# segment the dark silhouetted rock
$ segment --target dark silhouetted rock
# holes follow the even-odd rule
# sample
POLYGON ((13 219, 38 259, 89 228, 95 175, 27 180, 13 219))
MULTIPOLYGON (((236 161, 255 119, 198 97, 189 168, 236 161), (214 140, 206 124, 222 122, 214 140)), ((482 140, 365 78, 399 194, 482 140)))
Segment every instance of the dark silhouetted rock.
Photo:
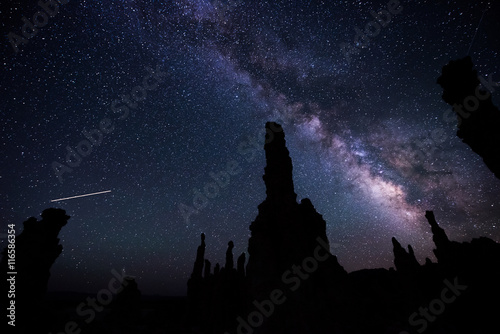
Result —
POLYGON ((216 265, 214 269, 214 276, 218 276, 220 273, 220 267, 219 263, 216 263, 216 265))
POLYGON ((202 232, 201 237, 201 243, 197 249, 196 257, 191 276, 187 283, 188 287, 187 296, 189 305, 187 321, 193 324, 200 324, 202 320, 202 313, 204 306, 203 304, 204 300, 205 288, 203 279, 202 275, 205 262, 204 256, 206 247, 205 240, 205 236, 202 232))
POLYGON ((229 241, 228 246, 226 253, 226 260, 225 269, 227 270, 231 270, 234 268, 234 264, 233 255, 232 251, 234 247, 234 243, 231 241, 229 241))
POLYGON ((204 261, 205 247, 206 249, 205 240, 205 236, 203 232, 201 235, 201 243, 197 250, 197 254, 194 265, 193 271, 191 277, 194 278, 201 278, 202 276, 204 261))
POLYGON ((112 304, 110 305, 112 310, 109 321, 114 325, 114 327, 122 330, 126 330, 130 328, 133 328, 139 324, 141 320, 141 293, 134 277, 126 276, 121 283, 121 289, 114 298, 112 304))
POLYGON ((433 241, 437 248, 433 251, 438 261, 446 261, 446 258, 450 255, 450 251, 451 243, 448 238, 444 230, 437 223, 433 211, 426 211, 425 217, 426 217, 430 225, 433 236, 433 241))
POLYGON ((237 269, 238 275, 242 276, 240 277, 245 277, 245 267, 246 257, 245 253, 243 253, 238 257, 237 264, 237 269))
MULTIPOLYGON (((55 261, 61 253, 63 248, 58 237, 61 228, 66 225, 69 217, 63 209, 48 208, 42 212, 40 221, 33 217, 24 222, 24 229, 15 239, 15 266, 8 268, 8 247, 2 251, 2 261, 0 265, 3 273, 16 271, 15 282, 16 326, 20 333, 42 331, 50 322, 48 311, 44 301, 50 276, 50 270, 55 261)), ((5 284, 6 280, 2 279, 1 285, 3 293, 7 291, 5 284)))
POLYGON ((452 107, 458 118, 458 127, 457 136, 465 143, 476 153, 480 155, 487 166, 495 174, 496 178, 500 178, 500 133, 498 129, 500 122, 500 112, 497 107, 493 105, 490 91, 495 91, 492 83, 485 79, 481 83, 478 78, 477 71, 473 67, 472 59, 468 55, 467 57, 449 62, 442 70, 442 75, 438 78, 437 82, 443 89, 442 99, 452 107))
POLYGON ((397 271, 403 273, 414 273, 418 270, 420 266, 418 262, 415 257, 413 249, 410 244, 408 247, 408 252, 403 248, 397 240, 393 236, 392 241, 393 245, 394 261, 395 266, 397 271))
POLYGON ((207 259, 205 259, 204 277, 205 278, 209 278, 211 273, 211 262, 207 259))
POLYGON ((307 197, 297 204, 292 177, 292 164, 281 127, 274 123, 267 123, 265 176, 266 198, 258 207, 258 215, 250 226, 251 235, 248 246, 249 259, 245 270, 245 253, 239 255, 235 270, 233 256, 234 243, 228 242, 225 266, 221 268, 218 263, 210 274, 210 262, 206 259, 204 275, 201 279, 205 246, 203 235, 197 254, 193 273, 188 282, 189 316, 192 332, 211 334, 233 333, 274 334, 321 334, 376 333, 384 334, 417 333, 425 331, 429 334, 447 333, 492 333, 497 331, 496 317, 500 312, 500 305, 487 303, 500 299, 499 283, 500 279, 500 245, 490 239, 482 237, 461 243, 449 240, 443 228, 439 226, 432 211, 427 211, 425 215, 430 225, 436 247, 434 251, 438 262, 434 263, 427 257, 423 266, 418 263, 411 245, 405 250, 396 239, 392 238, 395 269, 365 269, 347 273, 330 252, 326 231, 326 223, 307 197), (436 315, 426 319, 421 312, 435 309, 442 298, 447 312, 436 311, 436 315), (279 305, 270 303, 272 293, 279 293, 283 300, 279 305))
POLYGON ((321 326, 320 322, 331 321, 323 318, 327 298, 336 294, 330 287, 346 277, 346 272, 338 263, 336 257, 330 254, 325 222, 322 217, 315 209, 310 200, 306 198, 297 203, 293 183, 292 164, 286 144, 283 129, 277 123, 266 123, 266 141, 264 147, 267 164, 263 178, 266 188, 266 198, 258 207, 259 213, 250 226, 251 234, 248 247, 249 258, 247 268, 247 276, 249 287, 249 301, 260 301, 268 299, 273 290, 280 289, 287 293, 288 303, 255 332, 277 331, 285 333, 298 333, 309 327, 321 326), (282 278, 296 266, 302 266, 305 259, 312 258, 318 246, 328 257, 323 261, 317 261, 317 268, 303 276, 308 278, 298 278, 294 275, 284 279, 282 278), (298 280, 298 283, 292 284, 289 280, 298 280), (291 289, 298 289, 292 293, 291 289))

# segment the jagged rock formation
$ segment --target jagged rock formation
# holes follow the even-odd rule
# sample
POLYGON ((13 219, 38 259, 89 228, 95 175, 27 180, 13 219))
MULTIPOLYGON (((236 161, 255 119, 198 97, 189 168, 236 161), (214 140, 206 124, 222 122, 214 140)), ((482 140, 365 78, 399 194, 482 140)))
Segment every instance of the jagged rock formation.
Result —
POLYGON ((137 325, 141 319, 141 293, 134 277, 126 276, 121 283, 122 288, 114 298, 110 306, 111 310, 108 321, 115 326, 113 327, 126 331, 127 329, 137 325))
POLYGON ((255 307, 252 302, 268 299, 272 291, 280 287, 290 301, 270 319, 255 331, 264 333, 270 331, 277 333, 277 328, 282 328, 281 332, 300 332, 309 327, 321 326, 326 308, 325 294, 333 296, 336 292, 331 288, 333 284, 346 278, 347 274, 334 256, 330 254, 325 222, 322 217, 316 210, 308 198, 297 203, 293 185, 292 164, 286 144, 281 126, 275 123, 266 123, 267 132, 265 150, 267 163, 263 179, 265 183, 267 198, 258 206, 259 214, 250 226, 251 234, 248 249, 250 256, 245 272, 245 253, 241 254, 237 262, 236 276, 234 273, 233 251, 234 244, 229 242, 226 257, 226 264, 220 271, 216 268, 213 275, 208 276, 211 270, 206 267, 203 280, 200 276, 205 244, 202 235, 202 243, 199 247, 194 269, 188 284, 188 294, 191 306, 190 319, 206 328, 210 327, 202 318, 192 319, 207 312, 200 305, 207 305, 207 300, 212 300, 210 308, 220 314, 221 308, 206 293, 212 289, 217 296, 217 301, 224 300, 232 306, 234 316, 227 325, 228 329, 238 324, 234 321, 238 317, 245 318, 255 307), (323 260, 316 261, 317 267, 307 273, 291 272, 297 266, 303 266, 304 259, 313 257, 320 248, 323 260), (282 274, 290 270, 290 276, 284 279, 282 274), (230 295, 225 293, 232 286, 230 295), (225 282, 223 288, 217 282, 225 282), (289 289, 297 287, 297 291, 289 289), (235 295, 240 297, 234 300, 235 295))
POLYGON ((264 178, 267 198, 258 206, 259 214, 250 226, 251 234, 248 246, 249 258, 247 268, 247 276, 251 298, 260 301, 269 298, 270 293, 277 288, 283 289, 290 301, 268 320, 269 325, 260 327, 256 332, 268 332, 267 328, 280 328, 283 333, 299 332, 312 327, 324 320, 320 315, 325 308, 324 295, 329 293, 329 287, 337 281, 343 280, 348 273, 338 263, 336 257, 330 254, 325 222, 322 217, 315 209, 310 200, 306 198, 297 203, 293 183, 292 164, 286 144, 283 130, 280 125, 270 122, 266 124, 267 136, 265 146, 266 164, 264 178), (319 244, 318 238, 323 241, 325 251, 329 256, 324 262, 318 261, 318 268, 302 276, 290 275, 290 279, 297 279, 297 290, 291 293, 292 286, 282 275, 295 266, 302 266, 305 258, 312 257, 319 244))
MULTIPOLYGON (((15 239, 15 269, 17 273, 15 281, 16 323, 16 327, 20 332, 41 331, 48 320, 45 313, 44 300, 47 290, 48 281, 50 277, 50 269, 57 258, 61 253, 63 248, 58 237, 61 228, 66 225, 69 217, 63 209, 48 208, 42 212, 40 221, 33 217, 30 218, 23 223, 24 229, 15 239)), ((2 261, 0 266, 3 273, 9 272, 8 266, 7 247, 2 251, 2 261)), ((6 280, 2 278, 1 286, 2 292, 7 291, 6 280)))
POLYGON ((308 198, 297 203, 293 185, 292 166, 281 127, 275 123, 267 123, 266 128, 269 135, 265 145, 267 164, 264 177, 267 197, 258 207, 259 213, 250 226, 251 234, 248 247, 249 259, 245 270, 245 253, 239 255, 235 270, 233 255, 234 244, 229 241, 224 268, 216 264, 212 275, 210 261, 204 259, 205 241, 202 234, 192 275, 188 282, 189 316, 193 330, 202 333, 273 333, 301 334, 388 333, 394 334, 407 333, 492 333, 497 331, 496 317, 500 312, 498 303, 492 306, 486 301, 500 299, 500 245, 485 237, 462 243, 450 241, 445 232, 438 224, 432 211, 427 211, 425 215, 432 231, 437 264, 427 258, 424 265, 419 264, 410 244, 407 252, 395 238, 392 238, 395 269, 366 269, 347 274, 334 256, 330 255, 325 222, 308 198), (270 303, 277 290, 282 302, 270 303))
POLYGON ((420 266, 418 262, 415 257, 413 249, 410 244, 408 247, 408 252, 404 249, 398 241, 393 236, 392 241, 393 245, 394 261, 395 266, 397 271, 403 273, 415 273, 420 266))
POLYGON ((311 277, 307 279, 291 276, 289 280, 301 279, 300 290, 287 297, 291 300, 281 313, 269 320, 270 324, 262 326, 256 331, 266 332, 272 328, 299 331, 320 321, 321 308, 325 309, 322 295, 329 292, 331 283, 346 277, 347 273, 338 263, 336 257, 330 254, 325 222, 308 199, 303 199, 300 204, 296 202, 292 174, 292 163, 285 144, 284 133, 280 125, 273 123, 266 123, 267 135, 265 146, 267 164, 263 178, 265 183, 267 196, 263 203, 259 205, 259 214, 249 228, 252 232, 248 249, 250 257, 245 271, 245 252, 238 257, 236 271, 234 267, 233 252, 234 245, 231 240, 228 244, 225 266, 219 270, 217 264, 214 274, 210 274, 210 262, 205 261, 205 271, 203 279, 201 276, 205 246, 203 234, 198 250, 192 275, 188 283, 188 297, 190 301, 189 320, 193 323, 210 330, 235 328, 237 316, 244 318, 255 307, 252 302, 269 298, 269 294, 279 286, 288 294, 291 288, 283 280, 283 273, 297 265, 301 266, 305 258, 314 256, 316 248, 320 247, 328 258, 310 273, 311 277), (223 313, 225 318, 216 320, 223 313), (208 309, 213 312, 207 317, 208 309), (318 237, 323 242, 318 245, 318 237), (308 307, 299 307, 303 303, 308 307), (224 324, 219 327, 216 322, 224 324))
POLYGON ((448 256, 453 256, 453 254, 450 254, 450 242, 444 230, 437 224, 436 220, 432 211, 426 211, 425 217, 428 221, 430 225, 433 236, 433 241, 437 248, 433 250, 434 253, 437 259, 442 262, 444 261, 446 262, 448 256))
POLYGON ((497 107, 493 105, 490 91, 494 91, 494 89, 497 85, 483 79, 480 86, 480 81, 478 78, 477 71, 473 69, 473 64, 471 59, 468 55, 467 57, 453 61, 442 68, 442 75, 438 78, 437 82, 443 89, 443 93, 442 97, 445 102, 452 106, 458 118, 458 127, 457 136, 465 143, 471 147, 471 149, 482 157, 484 162, 497 178, 500 178, 500 137, 500 131, 498 131, 498 124, 500 124, 500 112, 497 107))
POLYGON ((488 302, 492 300, 500 300, 500 289, 498 285, 500 281, 500 245, 487 237, 474 238, 469 242, 458 242, 449 240, 444 230, 437 223, 432 211, 426 211, 426 217, 432 229, 433 239, 436 246, 434 252, 438 261, 438 267, 442 275, 452 282, 457 279, 463 287, 467 287, 463 295, 462 304, 458 306, 455 315, 455 321, 464 323, 469 327, 469 331, 475 330, 479 333, 490 333, 496 331, 498 327, 493 327, 494 321, 500 311, 500 305, 488 302), (473 319, 473 321, 467 321, 463 319, 473 319))
POLYGON ((230 240, 226 253, 226 260, 225 265, 221 269, 219 263, 216 264, 213 274, 211 272, 211 263, 208 259, 204 259, 204 255, 206 246, 205 241, 205 235, 201 233, 201 243, 198 249, 193 271, 191 277, 188 281, 188 309, 187 324, 194 330, 201 330, 207 333, 221 333, 228 329, 232 328, 232 322, 243 309, 246 298, 246 290, 244 270, 244 265, 245 257, 244 252, 238 259, 238 269, 234 269, 234 264, 233 253, 234 243, 230 240), (203 270, 203 277, 200 275, 203 270))

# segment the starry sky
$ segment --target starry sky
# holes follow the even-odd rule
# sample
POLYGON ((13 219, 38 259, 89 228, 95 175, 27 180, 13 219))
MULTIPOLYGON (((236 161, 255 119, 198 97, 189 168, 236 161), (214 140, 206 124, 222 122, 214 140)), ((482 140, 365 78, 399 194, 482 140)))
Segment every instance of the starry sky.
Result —
MULTIPOLYGON (((38 15, 37 1, 2 1, 2 30, 0 82, 1 152, 0 189, 1 233, 6 233, 8 223, 16 223, 17 234, 22 231, 22 222, 49 207, 63 208, 71 218, 60 234, 64 251, 53 266, 49 289, 95 293, 108 285, 112 269, 134 275, 143 294, 184 295, 202 231, 206 234, 206 258, 223 263, 228 240, 233 240, 235 257, 246 251, 250 224, 257 214, 257 205, 265 199, 263 138, 265 121, 282 123, 293 164, 295 190, 299 199, 308 197, 325 220, 332 250, 347 271, 393 266, 391 237, 395 236, 404 246, 411 243, 420 262, 432 257, 432 239, 424 210, 433 210, 439 223, 453 240, 466 241, 483 235, 500 243, 500 184, 478 156, 456 137, 456 119, 441 98, 442 88, 435 82, 446 62, 470 54, 480 75, 500 81, 499 54, 500 6, 484 1, 400 1, 396 8, 387 1, 318 1, 314 0, 230 1, 189 0, 99 1, 71 0, 47 11, 54 15, 38 15), (371 37, 356 38, 358 29, 363 31, 377 12, 390 8, 395 11, 378 26, 371 24, 371 37), (36 33, 25 27, 28 38, 22 39, 23 16, 32 23, 34 14, 39 23, 36 33), (50 200, 108 190, 112 192, 57 202, 50 200), (214 188, 214 179, 228 171, 229 179, 214 188)), ((491 96, 498 107, 500 87, 491 96)))

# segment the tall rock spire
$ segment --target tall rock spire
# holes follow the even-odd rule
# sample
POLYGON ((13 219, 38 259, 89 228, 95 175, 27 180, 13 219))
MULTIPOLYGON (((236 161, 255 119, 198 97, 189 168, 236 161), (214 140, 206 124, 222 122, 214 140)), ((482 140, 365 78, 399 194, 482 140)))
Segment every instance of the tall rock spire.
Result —
MULTIPOLYGON (((297 196, 294 190, 292 170, 292 162, 286 145, 285 136, 282 128, 278 123, 268 122, 266 126, 266 138, 264 146, 267 164, 263 178, 266 188, 266 198, 258 207, 259 212, 256 218, 250 225, 251 234, 248 247, 249 257, 247 267, 247 275, 255 297, 267 290, 275 288, 281 284, 283 273, 296 264, 301 263, 305 258, 310 257, 318 246, 318 237, 322 240, 325 247, 329 248, 328 239, 326 233, 326 223, 314 207, 310 200, 306 198, 297 203, 297 196)), ((324 264, 331 273, 338 272, 340 277, 345 274, 345 270, 336 262, 336 258, 332 255, 329 262, 324 264)), ((324 275, 317 272, 316 277, 324 275)))
POLYGON ((267 122, 265 127, 266 129, 266 139, 264 147, 265 151, 266 161, 265 173, 263 177, 266 187, 267 200, 276 205, 282 205, 296 202, 296 195, 294 191, 292 168, 292 162, 286 144, 284 132, 282 128, 279 124, 272 122, 267 122))
POLYGON ((234 268, 234 264, 233 253, 232 251, 234 247, 234 245, 233 241, 229 241, 228 243, 228 247, 226 253, 226 258, 225 269, 227 270, 231 270, 234 268))
POLYGON ((431 230, 433 234, 433 240, 437 248, 438 247, 442 246, 446 247, 450 242, 443 228, 440 227, 437 222, 434 215, 433 211, 426 211, 425 217, 426 217, 431 227, 431 230))
POLYGON ((201 278, 202 276, 203 269, 204 263, 204 257, 206 245, 205 244, 205 234, 201 232, 201 243, 199 247, 198 245, 196 259, 194 265, 193 271, 191 277, 194 278, 201 278))
POLYGON ((404 273, 414 273, 420 266, 418 262, 415 257, 413 249, 410 244, 408 247, 408 253, 402 246, 394 236, 392 239, 394 258, 394 263, 397 271, 404 273))
POLYGON ((426 211, 425 217, 426 217, 430 225, 433 236, 433 241, 436 247, 433 251, 438 261, 447 261, 450 256, 449 252, 451 243, 446 234, 444 230, 438 224, 435 218, 433 211, 426 211))

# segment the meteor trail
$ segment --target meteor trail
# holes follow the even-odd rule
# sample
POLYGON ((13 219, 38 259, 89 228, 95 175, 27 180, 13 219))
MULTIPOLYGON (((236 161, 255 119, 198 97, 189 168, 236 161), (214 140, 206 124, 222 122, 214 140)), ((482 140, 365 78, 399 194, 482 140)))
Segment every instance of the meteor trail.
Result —
POLYGON ((66 200, 78 198, 83 197, 95 195, 106 193, 108 193, 112 191, 110 190, 106 190, 108 191, 104 191, 93 193, 87 194, 74 196, 70 197, 57 199, 51 200, 51 202, 61 201, 66 200))

